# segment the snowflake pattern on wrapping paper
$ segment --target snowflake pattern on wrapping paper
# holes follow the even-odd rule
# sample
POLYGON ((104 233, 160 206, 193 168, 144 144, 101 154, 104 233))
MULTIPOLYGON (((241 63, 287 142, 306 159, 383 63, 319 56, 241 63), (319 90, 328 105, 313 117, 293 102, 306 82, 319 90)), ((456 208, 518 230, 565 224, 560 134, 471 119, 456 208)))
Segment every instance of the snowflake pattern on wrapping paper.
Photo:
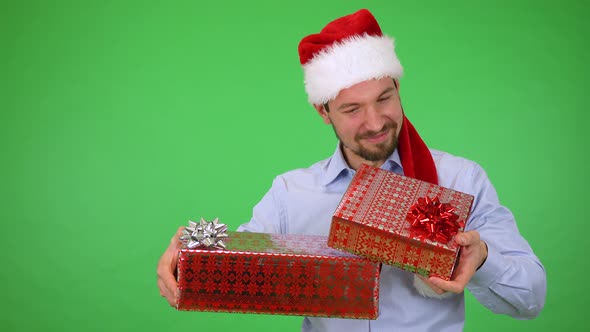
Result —
POLYGON ((264 234, 258 233, 230 233, 226 250, 182 249, 179 256, 178 275, 179 297, 177 309, 184 310, 278 314, 371 319, 376 319, 378 306, 378 295, 379 265, 366 259, 327 247, 327 237, 319 236, 264 234), (187 276, 196 276, 191 279, 187 276))
POLYGON ((443 243, 421 238, 410 231, 410 223, 405 219, 412 205, 421 197, 439 197, 440 201, 449 204, 455 208, 455 212, 459 217, 458 223, 465 225, 469 215, 473 200, 473 196, 412 178, 405 177, 388 171, 366 165, 362 165, 356 173, 334 213, 329 235, 328 246, 343 250, 374 260, 426 275, 435 275, 448 280, 451 276, 458 250, 457 246, 451 241, 443 243), (389 242, 382 240, 388 238, 389 242))

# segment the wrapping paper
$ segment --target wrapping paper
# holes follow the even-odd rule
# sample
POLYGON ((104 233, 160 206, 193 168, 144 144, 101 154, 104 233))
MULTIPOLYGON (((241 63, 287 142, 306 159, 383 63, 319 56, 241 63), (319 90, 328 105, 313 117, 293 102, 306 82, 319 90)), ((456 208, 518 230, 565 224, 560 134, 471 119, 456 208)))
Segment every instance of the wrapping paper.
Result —
POLYGON ((177 303, 177 310, 184 310, 296 315, 372 319, 377 318, 378 306, 379 264, 357 256, 327 247, 327 236, 286 235, 255 233, 228 232, 229 236, 224 238, 225 250, 202 248, 190 249, 185 247, 179 252, 178 277, 179 297, 177 303))
POLYGON ((459 250, 452 239, 453 235, 463 230, 469 215, 474 196, 366 165, 362 165, 353 178, 333 216, 328 242, 329 246, 426 276, 436 276, 450 281, 459 250))

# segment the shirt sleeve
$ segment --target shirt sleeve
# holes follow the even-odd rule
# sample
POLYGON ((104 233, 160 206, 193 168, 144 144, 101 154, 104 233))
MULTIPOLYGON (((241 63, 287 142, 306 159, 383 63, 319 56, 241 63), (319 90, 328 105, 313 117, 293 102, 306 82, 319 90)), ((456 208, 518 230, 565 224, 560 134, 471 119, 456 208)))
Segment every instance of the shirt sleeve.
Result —
POLYGON ((467 287, 480 303, 495 313, 506 314, 519 319, 528 319, 536 317, 544 306, 546 294, 546 274, 543 266, 528 243, 520 234, 513 215, 506 207, 500 205, 496 191, 482 168, 476 165, 472 174, 472 181, 474 185, 475 199, 466 230, 476 230, 480 233, 481 239, 488 245, 488 256, 485 262, 475 274, 467 287))
POLYGON ((269 191, 264 195, 262 199, 253 209, 253 215, 250 222, 243 224, 238 227, 237 231, 252 232, 281 234, 285 234, 286 215, 284 206, 282 203, 282 195, 285 191, 285 183, 281 177, 276 177, 269 191))

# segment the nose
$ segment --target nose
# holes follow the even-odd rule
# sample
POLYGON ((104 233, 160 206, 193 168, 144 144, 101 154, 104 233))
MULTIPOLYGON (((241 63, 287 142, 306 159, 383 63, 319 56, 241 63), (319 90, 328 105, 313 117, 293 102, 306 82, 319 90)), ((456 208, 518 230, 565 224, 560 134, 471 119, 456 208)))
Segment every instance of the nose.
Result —
POLYGON ((368 107, 365 113, 365 126, 368 131, 376 132, 380 131, 383 127, 384 123, 383 117, 377 109, 373 107, 368 107))

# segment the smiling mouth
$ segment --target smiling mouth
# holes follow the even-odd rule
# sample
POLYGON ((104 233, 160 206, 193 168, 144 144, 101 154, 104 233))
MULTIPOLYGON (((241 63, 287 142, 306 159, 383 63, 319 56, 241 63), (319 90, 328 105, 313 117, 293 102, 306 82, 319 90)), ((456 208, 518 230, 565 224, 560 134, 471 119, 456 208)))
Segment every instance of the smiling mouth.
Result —
POLYGON ((383 131, 374 135, 365 135, 361 138, 369 142, 374 143, 380 143, 384 141, 388 137, 389 129, 387 129, 383 131))

